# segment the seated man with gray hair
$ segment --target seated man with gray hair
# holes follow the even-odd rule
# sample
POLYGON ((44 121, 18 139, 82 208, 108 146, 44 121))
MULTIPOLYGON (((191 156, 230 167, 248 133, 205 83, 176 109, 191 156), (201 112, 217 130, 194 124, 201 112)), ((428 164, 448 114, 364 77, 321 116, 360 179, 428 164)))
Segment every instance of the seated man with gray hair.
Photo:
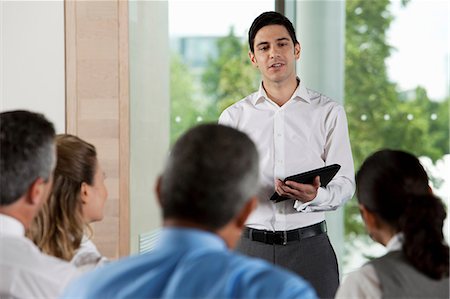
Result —
POLYGON ((0 113, 0 232, 0 298, 57 298, 69 281, 78 275, 77 269, 69 263, 51 256, 43 254, 35 244, 25 236, 25 230, 29 228, 33 220, 47 199, 52 185, 52 176, 56 161, 56 156, 54 140, 55 131, 53 126, 43 115, 25 111, 11 111, 0 113))
POLYGON ((198 126, 190 130, 177 141, 170 154, 164 172, 157 182, 156 191, 162 210, 164 227, 158 244, 154 250, 149 253, 124 259, 88 274, 69 287, 62 298, 316 298, 315 292, 304 280, 292 273, 272 265, 262 260, 247 257, 229 250, 235 247, 248 216, 256 206, 258 183, 258 156, 256 147, 245 134, 235 129, 220 125, 207 124, 198 126))

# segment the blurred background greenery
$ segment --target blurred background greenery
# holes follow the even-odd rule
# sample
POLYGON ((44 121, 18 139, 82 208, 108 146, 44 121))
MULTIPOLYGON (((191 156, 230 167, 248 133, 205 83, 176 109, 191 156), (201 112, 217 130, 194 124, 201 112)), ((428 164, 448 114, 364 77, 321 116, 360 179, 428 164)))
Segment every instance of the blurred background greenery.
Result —
MULTIPOLYGON (((395 18, 389 0, 368 1, 364 0, 348 0, 346 4, 345 65, 345 93, 344 104, 348 120, 349 131, 356 171, 365 158, 376 150, 382 148, 401 149, 409 151, 417 156, 428 157, 434 162, 449 153, 449 95, 444 99, 430 99, 425 88, 421 86, 405 91, 400 89, 397 83, 389 79, 386 62, 395 49, 388 43, 387 32, 395 18)), ((191 63, 177 51, 172 52, 171 69, 171 141, 176 140, 185 130, 201 122, 217 121, 219 115, 228 106, 257 90, 260 80, 258 71, 253 68, 248 58, 248 49, 247 40, 235 35, 234 28, 230 28, 228 35, 207 40, 210 49, 209 54, 202 58, 203 63, 191 63)), ((345 204, 345 243, 349 252, 356 241, 368 243, 355 198, 345 204)), ((431 178, 434 186, 438 188, 443 178, 431 178)), ((406 72, 416 71, 413 60, 411 66, 406 72)), ((406 7, 410 1, 402 1, 401 6, 406 7)), ((423 56, 416 59, 425 59, 427 54, 423 56)))

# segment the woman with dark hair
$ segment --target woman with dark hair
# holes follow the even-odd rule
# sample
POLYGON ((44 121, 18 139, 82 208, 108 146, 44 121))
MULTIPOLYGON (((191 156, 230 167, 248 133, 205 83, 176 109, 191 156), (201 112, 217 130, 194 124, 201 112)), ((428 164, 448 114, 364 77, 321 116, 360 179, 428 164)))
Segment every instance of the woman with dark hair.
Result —
POLYGON ((69 261, 84 271, 106 262, 106 258, 102 256, 89 238, 92 233, 89 224, 103 219, 104 204, 107 198, 107 192, 104 182, 105 176, 98 162, 96 150, 94 146, 75 136, 66 134, 56 136, 57 161, 53 179, 53 186, 48 200, 34 221, 28 234, 29 238, 45 253, 69 261))
POLYGON ((371 261, 355 272, 350 274, 338 291, 336 298, 449 298, 449 248, 444 239, 443 232, 443 224, 446 217, 446 210, 441 200, 433 194, 428 184, 428 176, 417 158, 407 152, 392 150, 380 150, 365 160, 356 177, 357 187, 356 191, 360 211, 368 232, 372 239, 386 247, 389 253, 371 261))

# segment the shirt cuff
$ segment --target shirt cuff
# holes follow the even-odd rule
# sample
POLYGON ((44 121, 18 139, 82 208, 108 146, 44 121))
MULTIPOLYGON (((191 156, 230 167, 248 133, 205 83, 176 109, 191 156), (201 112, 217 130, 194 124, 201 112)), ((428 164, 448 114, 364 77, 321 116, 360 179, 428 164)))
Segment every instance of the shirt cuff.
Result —
POLYGON ((309 206, 319 206, 323 203, 326 202, 329 197, 329 192, 327 189, 320 187, 318 190, 316 197, 311 201, 304 203, 300 201, 296 200, 294 204, 294 207, 297 211, 302 212, 311 212, 315 210, 309 206))

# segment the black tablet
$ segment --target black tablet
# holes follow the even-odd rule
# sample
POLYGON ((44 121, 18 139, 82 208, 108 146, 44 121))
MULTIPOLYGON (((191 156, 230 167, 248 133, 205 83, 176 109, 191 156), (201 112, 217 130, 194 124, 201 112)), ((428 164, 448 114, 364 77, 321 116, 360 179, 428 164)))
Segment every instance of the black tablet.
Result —
MULTIPOLYGON (((289 181, 294 181, 299 183, 308 184, 313 184, 315 176, 320 176, 321 187, 326 187, 326 186, 338 172, 341 166, 337 164, 333 164, 331 165, 298 174, 287 177, 284 180, 284 182, 289 181)), ((279 195, 275 192, 269 200, 277 202, 283 201, 289 199, 279 195)))

